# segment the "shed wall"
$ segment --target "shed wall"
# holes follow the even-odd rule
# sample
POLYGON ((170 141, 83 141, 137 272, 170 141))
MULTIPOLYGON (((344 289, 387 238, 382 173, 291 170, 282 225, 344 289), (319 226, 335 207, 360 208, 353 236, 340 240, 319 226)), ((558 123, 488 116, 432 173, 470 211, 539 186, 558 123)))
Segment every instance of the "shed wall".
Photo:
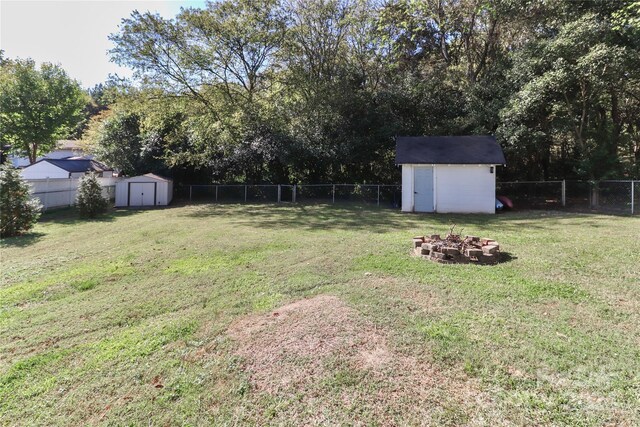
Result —
POLYGON ((164 181, 158 181, 157 184, 157 204, 160 205, 167 205, 168 203, 168 183, 164 181))
POLYGON ((166 202, 167 206, 172 200, 173 194, 173 181, 170 181, 166 183, 167 185, 167 198, 166 202))
POLYGON ((156 192, 156 205, 167 205, 172 201, 173 185, 171 180, 167 181, 154 179, 154 178, 142 176, 132 177, 119 182, 116 187, 116 207, 124 207, 128 206, 129 198, 129 183, 157 183, 156 192))
POLYGON ((123 207, 127 205, 128 190, 127 185, 124 180, 116 183, 115 200, 115 207, 123 207))
POLYGON ((437 213, 495 213, 495 165, 436 165, 436 182, 435 187, 436 209, 437 213), (494 173, 489 173, 492 166, 494 173))
POLYGON ((402 197, 401 210, 404 212, 413 212, 414 208, 414 191, 413 187, 414 175, 414 170, 413 165, 409 164, 402 164, 402 197))

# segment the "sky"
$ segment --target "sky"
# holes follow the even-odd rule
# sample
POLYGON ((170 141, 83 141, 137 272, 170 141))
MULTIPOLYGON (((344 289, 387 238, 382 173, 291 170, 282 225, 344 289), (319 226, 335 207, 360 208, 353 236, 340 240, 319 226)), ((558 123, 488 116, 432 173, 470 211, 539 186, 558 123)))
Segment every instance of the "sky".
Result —
POLYGON ((109 34, 117 32, 121 19, 128 17, 133 10, 157 12, 167 18, 174 17, 182 7, 204 7, 205 0, 133 0, 129 1, 117 0, 0 0, 0 49, 5 51, 5 58, 31 58, 38 63, 49 62, 61 65, 71 77, 79 81, 86 89, 107 80, 109 74, 116 74, 122 77, 131 77, 131 70, 121 67, 110 61, 107 51, 113 46, 108 39, 109 34))

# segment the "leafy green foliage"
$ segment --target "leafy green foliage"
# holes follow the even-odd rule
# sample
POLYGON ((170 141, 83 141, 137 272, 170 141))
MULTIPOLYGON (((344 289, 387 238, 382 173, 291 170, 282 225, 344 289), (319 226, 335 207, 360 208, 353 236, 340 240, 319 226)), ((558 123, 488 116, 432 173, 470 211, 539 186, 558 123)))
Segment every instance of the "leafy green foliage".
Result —
POLYGON ((76 205, 79 210, 81 216, 93 218, 106 211, 108 206, 108 200, 102 196, 102 188, 99 183, 95 174, 91 173, 83 176, 80 180, 76 195, 76 205))
POLYGON ((69 78, 64 70, 56 65, 45 63, 38 70, 33 60, 17 60, 4 60, 0 62, 0 142, 11 145, 16 154, 27 156, 32 164, 36 161, 37 156, 47 152, 54 148, 57 139, 64 138, 70 135, 83 116, 82 111, 89 100, 76 81, 69 78))
POLYGON ((37 200, 32 200, 30 193, 31 190, 29 186, 22 178, 18 169, 12 167, 11 165, 5 164, 0 169, 0 237, 7 237, 19 235, 31 230, 40 216, 41 206, 37 200))
POLYGON ((119 114, 136 116, 138 125, 117 119, 100 134, 132 134, 120 143, 109 137, 97 138, 96 151, 106 157, 120 144, 119 158, 143 158, 145 152, 171 173, 203 177, 212 181, 275 182, 397 182, 399 178, 394 162, 394 135, 424 135, 496 134, 504 146, 509 166, 504 177, 519 179, 634 177, 640 170, 640 50, 635 14, 637 2, 576 2, 569 0, 546 2, 503 0, 414 1, 396 0, 387 2, 326 0, 314 1, 245 0, 209 3, 204 9, 185 9, 173 19, 136 11, 111 38, 115 46, 111 53, 116 62, 134 68, 137 86, 124 86, 111 109, 119 114))

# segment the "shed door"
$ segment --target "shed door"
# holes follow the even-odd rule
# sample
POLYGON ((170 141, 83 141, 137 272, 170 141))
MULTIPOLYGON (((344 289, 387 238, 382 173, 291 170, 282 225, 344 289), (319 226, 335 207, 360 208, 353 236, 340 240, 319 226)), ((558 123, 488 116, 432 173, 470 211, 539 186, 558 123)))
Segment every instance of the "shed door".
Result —
POLYGON ((156 202, 156 183, 129 183, 129 206, 154 206, 156 202))
POLYGON ((416 166, 414 169, 414 211, 419 212, 434 212, 434 199, 433 195, 434 191, 433 172, 433 166, 416 166))

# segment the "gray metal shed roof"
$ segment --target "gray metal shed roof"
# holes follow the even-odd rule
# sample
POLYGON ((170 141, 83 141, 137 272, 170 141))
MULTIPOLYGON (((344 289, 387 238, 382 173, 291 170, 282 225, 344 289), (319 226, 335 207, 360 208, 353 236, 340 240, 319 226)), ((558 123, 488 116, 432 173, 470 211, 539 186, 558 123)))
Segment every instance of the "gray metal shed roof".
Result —
POLYGON ((406 136, 396 137, 396 164, 499 164, 504 165, 506 161, 502 149, 493 136, 406 136))
POLYGON ((130 177, 127 177, 125 181, 136 181, 137 179, 144 178, 148 178, 153 180, 166 182, 170 182, 173 181, 169 178, 168 178, 158 175, 151 173, 147 173, 147 174, 130 177))

